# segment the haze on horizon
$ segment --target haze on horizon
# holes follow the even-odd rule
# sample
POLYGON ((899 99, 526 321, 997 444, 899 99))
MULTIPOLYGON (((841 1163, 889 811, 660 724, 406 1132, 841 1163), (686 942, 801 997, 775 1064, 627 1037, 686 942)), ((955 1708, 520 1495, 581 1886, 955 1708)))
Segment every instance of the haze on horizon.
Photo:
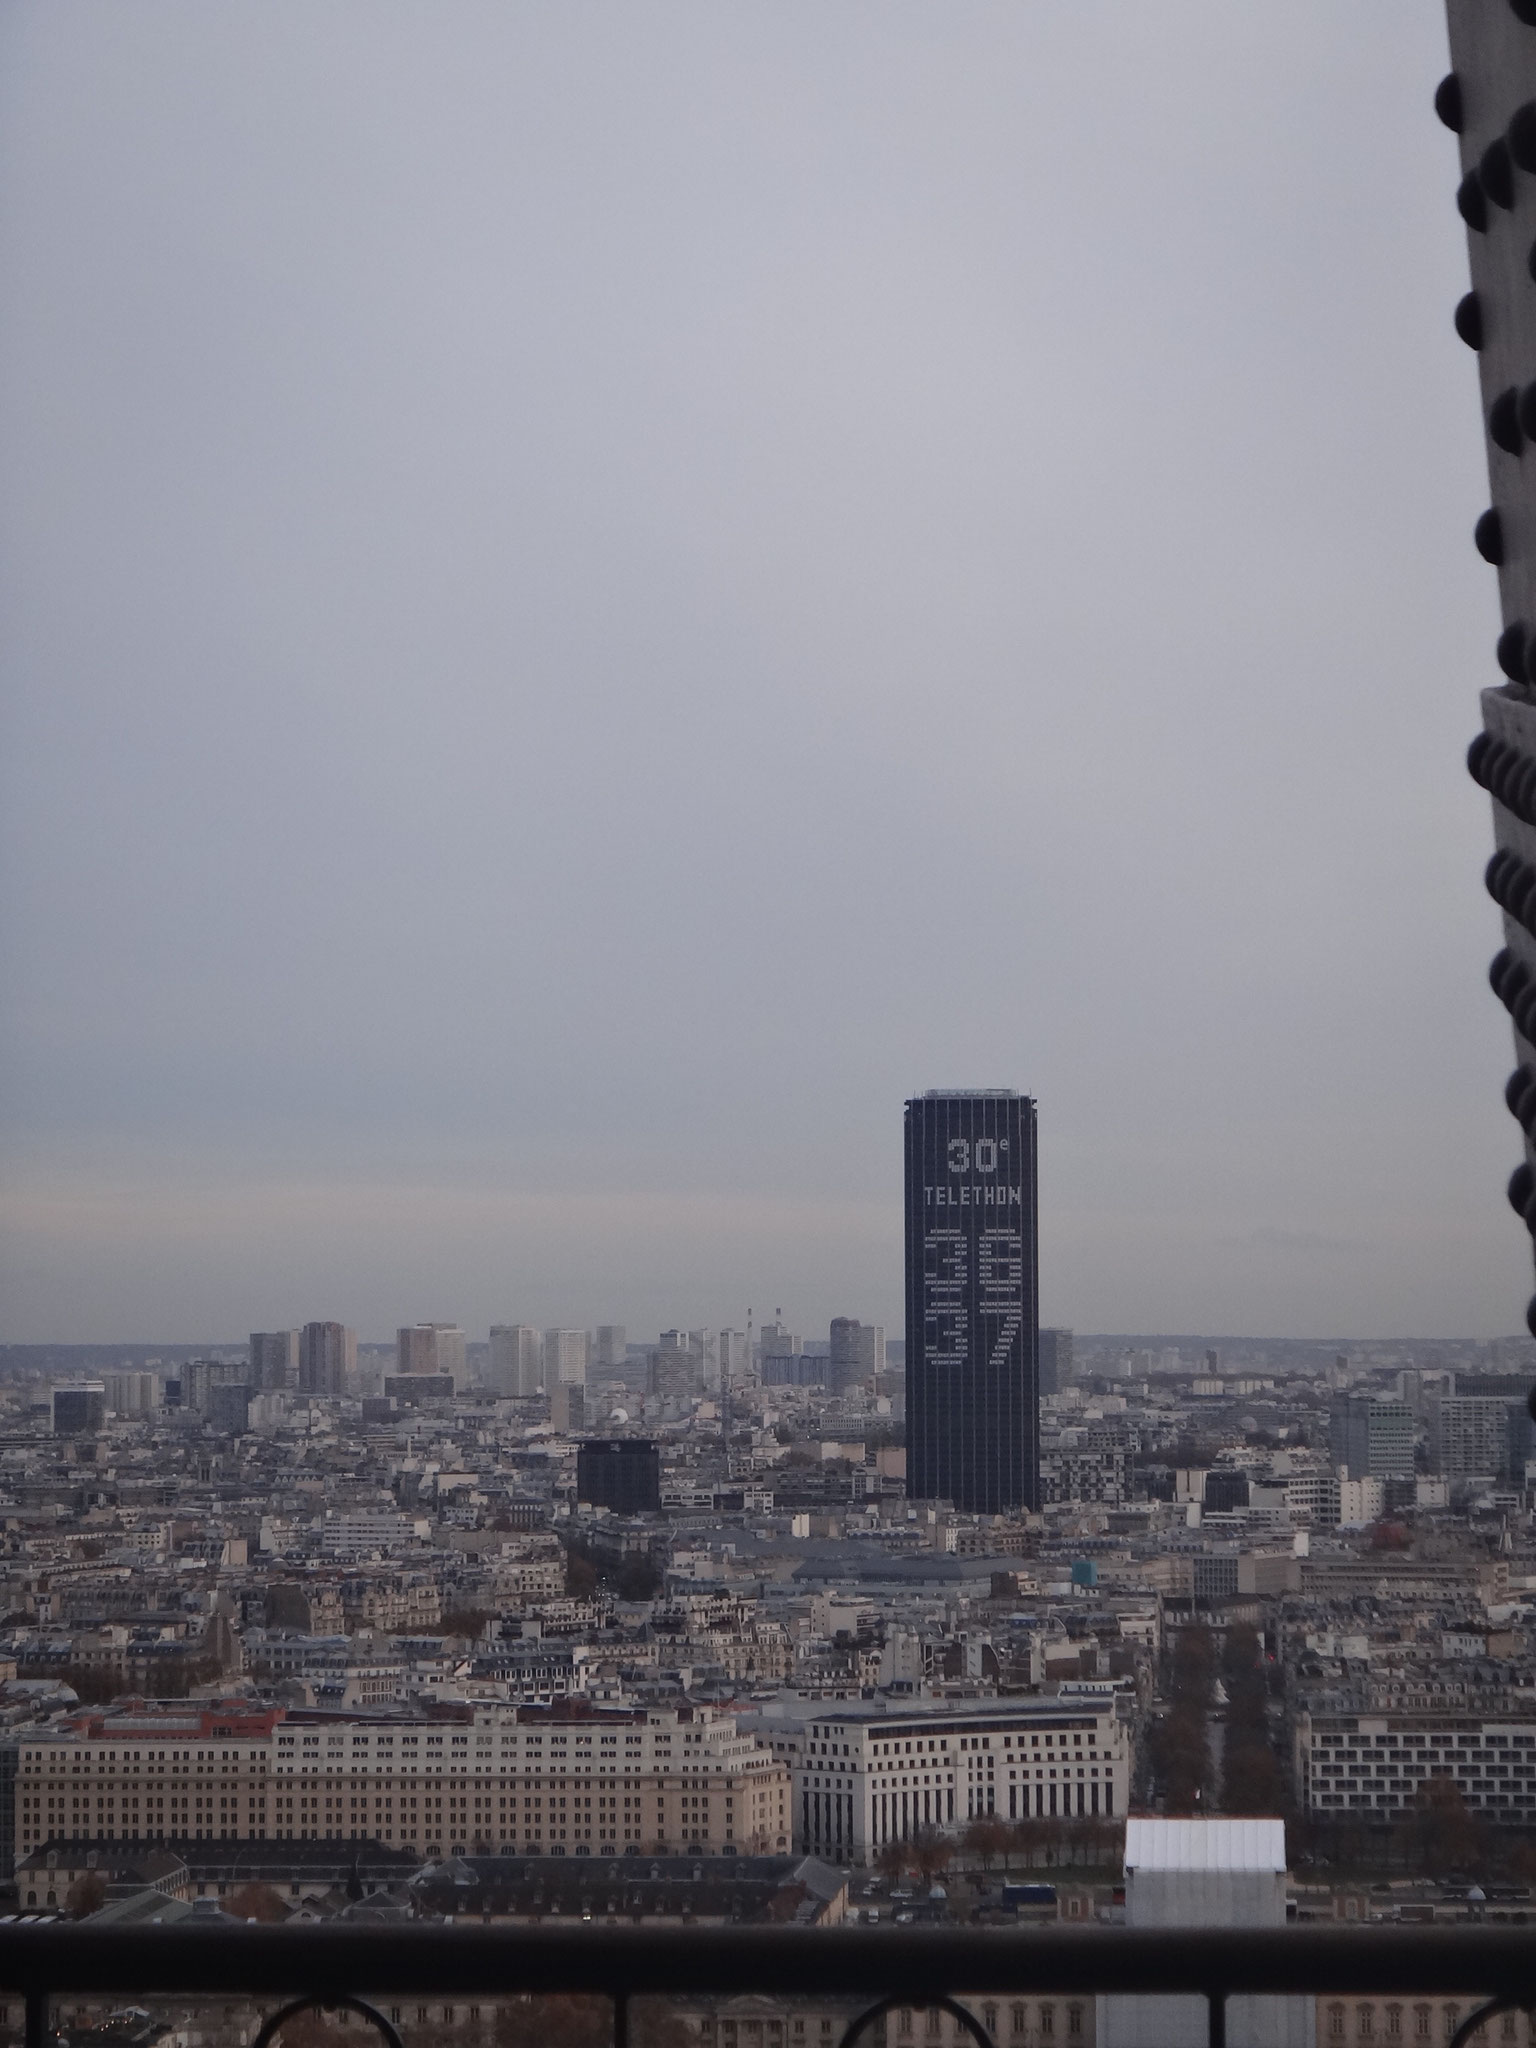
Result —
POLYGON ((900 1325, 900 1103, 925 1086, 1013 1085, 1040 1101, 1043 1316, 1088 1329, 1489 1336, 1521 1328, 1530 1253, 1500 1188, 1521 1155, 1499 1096, 1512 1049, 1483 975, 1499 926, 1482 888, 1489 806, 1461 768, 1497 631, 1495 585, 1469 540, 1486 498, 1474 366, 1449 325, 1466 277, 1453 145, 1429 107, 1447 58, 1439 0, 1233 8, 1217 0, 727 6, 276 0, 260 7, 17 0, 0 18, 0 545, 3 1341, 193 1338, 330 1316, 379 1334, 406 1320, 742 1324, 749 1306, 814 1332, 840 1312, 900 1325))

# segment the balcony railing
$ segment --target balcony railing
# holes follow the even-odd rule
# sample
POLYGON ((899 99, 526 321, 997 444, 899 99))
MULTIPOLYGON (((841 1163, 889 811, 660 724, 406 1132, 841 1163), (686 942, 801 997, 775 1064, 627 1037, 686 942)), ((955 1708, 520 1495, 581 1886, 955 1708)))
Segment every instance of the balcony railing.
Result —
MULTIPOLYGON (((25 2001, 25 2048, 48 2048, 52 1998, 162 1994, 338 2005, 387 1995, 508 1997, 574 1993, 612 2001, 614 2048, 628 2048, 630 1999, 758 1993, 781 1999, 840 1997, 868 2002, 843 2038, 847 2046, 891 2006, 948 2007, 982 2048, 992 2047, 973 2011, 957 2012, 956 2000, 990 1994, 1197 1994, 1207 1999, 1207 2048, 1226 2048, 1226 2001, 1235 1995, 1448 1997, 1480 2000, 1454 2033, 1451 2048, 1461 2048, 1494 2012, 1536 2007, 1536 1941, 1524 1930, 1498 1928, 1178 1931, 1125 1929, 994 1931, 461 1926, 287 1928, 207 1926, 95 1930, 68 1922, 0 1928, 0 1987, 25 2001)), ((381 2013, 360 2007, 395 2048, 399 2039, 381 2013)), ((264 2045, 275 2029, 270 2019, 258 2037, 264 2045)))

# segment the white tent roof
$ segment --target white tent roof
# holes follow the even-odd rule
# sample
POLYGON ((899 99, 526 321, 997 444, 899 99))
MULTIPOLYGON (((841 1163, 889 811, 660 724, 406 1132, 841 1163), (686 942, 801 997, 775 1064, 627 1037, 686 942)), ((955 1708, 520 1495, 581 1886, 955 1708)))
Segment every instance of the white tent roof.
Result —
POLYGON ((1284 1872, 1287 1866, 1284 1821, 1278 1818, 1184 1818, 1132 1817, 1127 1820, 1124 1862, 1126 1871, 1185 1871, 1284 1872))

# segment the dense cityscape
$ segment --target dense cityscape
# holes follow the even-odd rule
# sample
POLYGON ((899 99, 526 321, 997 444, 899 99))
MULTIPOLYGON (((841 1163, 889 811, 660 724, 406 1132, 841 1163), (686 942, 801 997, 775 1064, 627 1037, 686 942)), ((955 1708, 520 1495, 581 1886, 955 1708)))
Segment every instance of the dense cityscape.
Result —
POLYGON ((0 2048, 441 2048, 1536 2048, 1536 1298, 1511 1285, 1536 1235, 1536 0, 1463 0, 1395 10, 1113 10, 1085 36, 1079 9, 408 8, 16 5, 6 11, 0 241, 18 315, 0 350, 7 719, 5 1336, 0 1346, 0 2048), (1472 379, 1472 352, 1489 492, 1460 470, 1472 379), (1497 1115, 1490 1047, 1513 1031, 1514 1061, 1497 1115))
MULTIPOLYGON (((851 1314, 811 1335, 785 1318, 663 1331, 421 1321, 382 1343, 322 1320, 202 1347, 10 1347, 0 1354, 0 1511, 5 1527, 0 1829, 13 1915, 117 1926, 206 1920, 545 1923, 565 1917, 688 1925, 1122 1924, 1164 1879, 1170 1828, 1245 1829, 1241 1878, 1222 1867, 1217 1924, 1526 1922, 1536 1878, 1536 1563, 1531 1339, 1353 1344, 1084 1334, 1035 1324, 1033 1102, 1005 1091, 960 1091, 908 1104, 908 1339, 851 1314), (1017 1404, 1012 1466, 965 1419, 1001 1398, 1017 1404), (952 1498, 911 1483, 948 1458, 952 1498)), ((674 2005, 692 2041, 825 2037, 854 2011, 745 1999, 674 2005)), ((1135 2037, 1115 2001, 1014 2001, 994 2037, 1022 2043, 1135 2037)), ((248 2023, 242 2008, 198 2021, 203 2039, 248 2023)), ((1338 2035, 1321 1998, 1302 2033, 1338 2035)))

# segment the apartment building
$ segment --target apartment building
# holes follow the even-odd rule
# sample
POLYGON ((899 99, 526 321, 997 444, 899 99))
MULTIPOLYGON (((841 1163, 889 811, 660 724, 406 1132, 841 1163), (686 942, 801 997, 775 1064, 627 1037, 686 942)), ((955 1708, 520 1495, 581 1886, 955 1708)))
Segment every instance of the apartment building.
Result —
MULTIPOLYGON (((669 2003, 673 2015, 703 2048, 836 2048, 865 2001, 826 1999, 774 1999, 751 1993, 716 1999, 675 1996, 669 2003)), ((992 2041, 1007 2048, 1093 2048, 1095 2037, 1095 2000, 1091 1997, 980 1997, 962 1994, 959 2000, 985 2028, 992 2041)), ((958 2018, 940 2008, 904 2006, 879 2015, 863 2035, 860 2048, 960 2048, 971 2048, 975 2038, 958 2018)))
MULTIPOLYGON (((1390 1994, 1348 1998, 1320 1997, 1316 2000, 1315 2039, 1321 2048, 1348 2048, 1348 2044, 1369 2043, 1371 2048, 1445 2048, 1472 2010, 1486 2001, 1482 1995, 1454 2000, 1434 2000, 1390 1994)), ((1509 2012, 1495 2016, 1473 2034, 1480 2048, 1492 2048, 1492 2044, 1530 2044, 1536 2041, 1536 2020, 1528 2013, 1509 2012)))
POLYGON ((375 1840, 429 1857, 468 1853, 577 1854, 676 1850, 688 1854, 776 1853, 790 1849, 789 1769, 724 1714, 701 1706, 658 1710, 476 1707, 429 1720, 195 1702, 157 1703, 80 1714, 69 1727, 30 1734, 18 1745, 15 1854, 27 1856, 52 1838, 162 1840, 375 1840))
POLYGON ((770 1743, 794 1773, 795 1848, 838 1861, 868 1864, 885 1844, 930 1828, 956 1832, 983 1814, 1003 1820, 1120 1818, 1127 1812, 1131 1762, 1129 1737, 1111 1697, 962 1702, 897 1711, 853 1707, 819 1716, 801 1728, 770 1735, 770 1743))
POLYGON ((1296 1717, 1295 1758, 1297 1792, 1305 1809, 1320 1818, 1350 1817, 1383 1824, 1399 1821, 1413 1807, 1421 1785, 1430 1778, 1448 1778, 1460 1789, 1469 1810, 1490 1822, 1529 1825, 1536 1821, 1536 1715, 1480 1714, 1452 1710, 1381 1714, 1303 1711, 1296 1717))

